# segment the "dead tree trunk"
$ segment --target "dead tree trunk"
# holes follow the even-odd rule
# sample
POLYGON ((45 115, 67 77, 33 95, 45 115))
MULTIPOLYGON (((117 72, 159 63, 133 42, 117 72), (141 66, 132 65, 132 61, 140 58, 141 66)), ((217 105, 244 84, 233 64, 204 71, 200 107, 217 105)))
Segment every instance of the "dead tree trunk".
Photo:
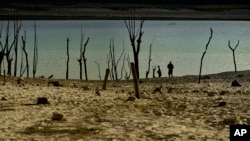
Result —
POLYGON ((34 37, 35 35, 34 42, 34 49, 33 64, 33 78, 35 78, 37 69, 38 59, 38 44, 36 30, 36 22, 34 22, 34 35, 35 33, 34 37))
POLYGON ((86 65, 87 58, 85 56, 86 48, 89 41, 89 37, 88 36, 86 43, 85 41, 84 48, 82 54, 84 64, 85 76, 85 80, 88 81, 87 68, 87 63, 86 65))
POLYGON ((28 58, 28 54, 26 50, 26 30, 24 36, 22 36, 22 41, 23 45, 22 48, 24 55, 25 53, 26 66, 23 70, 22 64, 23 66, 23 53, 22 56, 21 64, 20 71, 20 77, 22 77, 26 69, 27 76, 26 74, 26 77, 29 78, 29 67, 28 58))
POLYGON ((129 69, 129 73, 128 74, 125 70, 125 79, 128 80, 129 80, 129 79, 131 75, 131 66, 130 62, 131 64, 129 54, 127 57, 127 61, 129 69))
POLYGON ((135 67, 134 63, 131 63, 131 67, 133 76, 134 83, 135 95, 138 100, 140 97, 138 85, 138 79, 136 73, 135 67))
POLYGON ((21 27, 21 21, 19 24, 18 20, 14 22, 14 28, 15 32, 16 36, 15 34, 14 45, 15 56, 14 67, 14 76, 18 75, 17 74, 17 68, 18 54, 18 43, 19 35, 19 31, 21 27))
POLYGON ((11 71, 12 73, 11 68, 13 67, 11 67, 13 59, 14 58, 10 55, 13 47, 16 42, 16 41, 18 37, 21 26, 21 25, 14 26, 14 32, 13 41, 11 45, 9 47, 9 21, 8 21, 6 29, 6 35, 5 44, 4 51, 6 56, 7 64, 7 69, 8 67, 7 74, 10 75, 11 75, 11 71))
POLYGON ((100 80, 102 79, 101 76, 100 67, 99 62, 98 64, 96 60, 95 63, 97 65, 99 74, 98 76, 100 80))
POLYGON ((205 50, 202 55, 200 65, 199 78, 198 82, 200 85, 201 74, 203 62, 203 59, 205 55, 209 44, 211 40, 213 35, 213 31, 211 27, 210 29, 210 33, 211 31, 209 39, 205 47, 205 50))
POLYGON ((156 66, 154 66, 153 69, 153 78, 155 78, 155 76, 156 66))
POLYGON ((154 41, 154 39, 150 45, 149 54, 148 66, 148 70, 146 72, 146 79, 148 79, 148 76, 150 72, 150 64, 152 60, 151 58, 152 46, 154 41))
POLYGON ((138 28, 136 30, 136 19, 135 10, 131 11, 129 11, 126 16, 122 13, 123 14, 124 22, 128 31, 131 44, 133 51, 134 60, 135 68, 138 80, 140 78, 139 75, 139 55, 140 51, 141 39, 144 33, 142 30, 144 22, 146 18, 148 12, 147 12, 143 15, 141 15, 140 20, 140 24, 138 28))
POLYGON ((67 60, 66 73, 66 79, 68 79, 69 69, 69 38, 67 38, 67 60))
POLYGON ((114 44, 114 39, 111 39, 110 42, 109 58, 109 59, 111 62, 111 68, 110 73, 112 81, 113 80, 118 80, 122 79, 123 75, 122 77, 123 74, 122 74, 124 67, 124 63, 121 70, 121 75, 119 79, 118 76, 118 67, 120 60, 124 54, 125 48, 124 50, 124 46, 123 49, 118 59, 119 60, 116 60, 116 56, 114 44))
POLYGON ((231 50, 233 54, 233 59, 235 70, 235 72, 237 72, 237 68, 235 56, 235 51, 237 48, 239 44, 239 39, 235 47, 233 49, 230 44, 230 39, 228 42, 228 46, 231 50))
MULTIPOLYGON (((5 55, 4 50, 4 48, 2 44, 1 40, 0 41, 1 50, 0 53, 0 75, 2 72, 2 62, 4 58, 4 53, 5 55)), ((1 22, 0 33, 0 39, 1 39, 2 35, 2 29, 3 27, 1 22)))
POLYGON ((83 59, 82 54, 83 50, 82 52, 83 48, 83 40, 84 36, 82 30, 82 26, 81 28, 81 33, 80 46, 80 56, 78 60, 77 61, 79 62, 80 72, 80 80, 82 80, 82 61, 83 59))

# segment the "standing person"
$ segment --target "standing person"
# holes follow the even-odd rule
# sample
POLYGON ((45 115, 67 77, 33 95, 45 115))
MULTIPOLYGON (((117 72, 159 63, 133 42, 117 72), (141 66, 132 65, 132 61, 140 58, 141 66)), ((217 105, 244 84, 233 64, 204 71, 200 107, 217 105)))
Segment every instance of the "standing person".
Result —
POLYGON ((167 66, 169 71, 168 72, 169 77, 173 77, 173 72, 174 66, 171 61, 170 61, 168 65, 169 66, 167 66))
POLYGON ((160 78, 162 74, 161 71, 159 64, 158 66, 158 70, 157 71, 159 78, 160 78))

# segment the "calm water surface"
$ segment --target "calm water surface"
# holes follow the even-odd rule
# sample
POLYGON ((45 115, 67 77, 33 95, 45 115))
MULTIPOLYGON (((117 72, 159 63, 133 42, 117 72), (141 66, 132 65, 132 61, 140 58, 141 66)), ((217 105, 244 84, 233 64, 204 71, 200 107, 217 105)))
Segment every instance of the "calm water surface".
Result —
MULTIPOLYGON (((151 66, 160 65, 162 70, 163 76, 167 76, 167 65, 170 60, 175 66, 174 75, 179 76, 199 73, 200 59, 204 50, 210 34, 210 27, 213 28, 214 33, 203 62, 203 67, 202 74, 218 73, 224 71, 234 71, 232 52, 228 47, 228 39, 234 47, 239 39, 240 43, 236 51, 236 58, 238 70, 243 70, 250 69, 250 21, 146 21, 143 28, 144 32, 142 39, 140 58, 140 74, 141 78, 145 77, 149 52, 150 43, 153 41, 151 66)), ((133 62, 132 49, 130 43, 127 30, 123 21, 101 20, 54 21, 50 20, 48 21, 36 21, 37 25, 37 32, 39 56, 38 65, 37 76, 48 76, 53 74, 55 78, 65 78, 66 74, 66 63, 67 59, 66 50, 67 36, 70 40, 69 44, 70 52, 70 63, 69 78, 75 79, 79 79, 79 65, 77 60, 80 54, 80 34, 82 25, 84 33, 84 42, 89 36, 90 40, 86 50, 87 63, 89 79, 98 79, 98 69, 95 61, 100 63, 102 79, 107 65, 107 56, 111 39, 113 38, 115 43, 115 49, 118 57, 123 47, 124 42, 125 51, 130 57, 133 62)), ((24 29, 27 33, 27 48, 30 60, 30 66, 32 70, 32 64, 34 37, 34 31, 33 27, 34 21, 22 21, 22 28, 20 36, 24 34, 24 29)), ((4 44, 5 29, 3 31, 1 40, 4 44)), ((1 22, 4 29, 6 26, 6 22, 1 22)), ((150 75, 152 78, 152 68, 150 75)), ((19 45, 21 46, 21 40, 19 45)), ((126 69, 128 70, 127 64, 126 69)), ((31 69, 30 76, 32 72, 31 69)))

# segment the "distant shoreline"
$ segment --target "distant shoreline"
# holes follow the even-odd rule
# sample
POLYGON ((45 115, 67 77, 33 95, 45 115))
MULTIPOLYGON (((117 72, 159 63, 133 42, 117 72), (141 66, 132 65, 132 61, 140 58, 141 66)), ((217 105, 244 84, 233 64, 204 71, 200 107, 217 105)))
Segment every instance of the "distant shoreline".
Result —
MULTIPOLYGON (((7 12, 1 12, 0 16, 0 20, 17 20, 15 19, 22 20, 123 20, 123 16, 121 11, 117 10, 106 9, 94 8, 65 8, 63 9, 58 9, 47 11, 36 11, 32 12, 28 11, 24 11, 20 12, 16 15, 12 15, 7 12)), ((198 11, 190 9, 186 9, 172 10, 164 9, 150 8, 146 19, 149 20, 239 20, 250 21, 250 10, 245 9, 241 9, 226 11, 198 11)), ((142 14, 145 13, 146 9, 136 9, 136 18, 139 19, 142 14)))

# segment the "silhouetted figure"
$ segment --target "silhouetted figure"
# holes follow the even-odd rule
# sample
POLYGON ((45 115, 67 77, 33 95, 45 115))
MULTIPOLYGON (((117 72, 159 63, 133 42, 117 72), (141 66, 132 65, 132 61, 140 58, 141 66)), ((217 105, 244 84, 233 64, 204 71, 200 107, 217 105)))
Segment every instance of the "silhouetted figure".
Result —
POLYGON ((158 70, 157 71, 159 78, 160 78, 162 74, 161 71, 159 64, 158 66, 158 70))
POLYGON ((173 72, 174 66, 171 61, 170 63, 169 61, 168 67, 167 65, 169 71, 168 72, 169 77, 173 77, 173 72))

